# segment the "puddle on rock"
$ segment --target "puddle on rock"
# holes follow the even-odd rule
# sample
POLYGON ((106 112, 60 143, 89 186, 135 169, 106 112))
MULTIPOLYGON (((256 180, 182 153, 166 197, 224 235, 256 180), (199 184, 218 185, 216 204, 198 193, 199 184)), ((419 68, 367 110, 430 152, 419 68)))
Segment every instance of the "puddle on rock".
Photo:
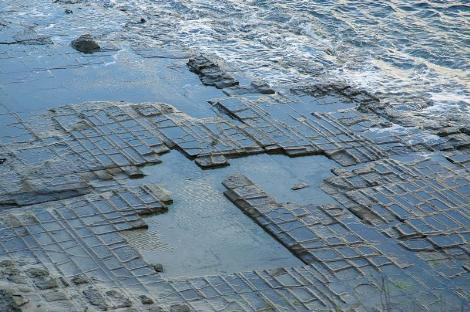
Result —
POLYGON ((5 67, 0 70, 0 100, 10 110, 30 115, 51 108, 69 104, 76 104, 88 101, 123 101, 136 103, 145 102, 153 102, 166 103, 176 107, 195 117, 201 118, 215 115, 207 101, 212 98, 223 96, 222 91, 201 84, 198 76, 190 72, 187 68, 185 59, 158 58, 144 58, 127 49, 116 51, 101 52, 88 55, 74 51, 69 47, 37 47, 28 52, 27 56, 19 55, 17 60, 18 67, 5 67), (28 92, 17 92, 18 89, 28 90, 28 92))
POLYGON ((307 202, 319 204, 332 202, 331 198, 319 189, 320 183, 334 165, 332 161, 322 156, 316 156, 292 159, 279 155, 267 155, 263 154, 230 160, 230 167, 211 170, 202 170, 178 152, 172 151, 162 157, 163 163, 159 165, 143 168, 147 176, 143 179, 133 181, 130 183, 158 183, 171 192, 174 202, 167 213, 145 218, 150 229, 124 233, 130 244, 139 250, 146 261, 152 264, 162 264, 164 269, 163 275, 167 277, 190 276, 247 271, 262 269, 303 265, 300 261, 222 195, 225 189, 220 182, 231 173, 239 172, 248 176, 280 201, 307 202), (293 185, 302 182, 308 184, 306 188, 296 191, 290 189, 293 185))

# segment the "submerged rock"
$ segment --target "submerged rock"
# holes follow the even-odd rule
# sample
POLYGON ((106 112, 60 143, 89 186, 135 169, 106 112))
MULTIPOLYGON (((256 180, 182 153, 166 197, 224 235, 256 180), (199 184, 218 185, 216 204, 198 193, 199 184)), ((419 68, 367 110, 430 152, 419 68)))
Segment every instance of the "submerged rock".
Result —
POLYGON ((72 47, 78 51, 85 53, 91 53, 96 52, 100 50, 100 46, 98 44, 90 34, 85 34, 72 41, 72 44, 71 42, 72 47))
POLYGON ((190 309, 187 305, 181 304, 177 304, 170 307, 170 312, 189 312, 190 310, 190 309))
POLYGON ((294 190, 298 190, 303 189, 309 187, 309 184, 301 182, 302 183, 298 183, 292 186, 291 189, 294 190))

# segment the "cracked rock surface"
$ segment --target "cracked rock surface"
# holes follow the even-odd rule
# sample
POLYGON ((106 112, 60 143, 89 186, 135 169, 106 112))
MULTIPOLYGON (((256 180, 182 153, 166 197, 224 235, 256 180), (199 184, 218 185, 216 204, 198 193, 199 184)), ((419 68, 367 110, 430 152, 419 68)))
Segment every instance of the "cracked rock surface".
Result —
MULTIPOLYGON (((223 63, 223 58, 162 43, 157 21, 128 5, 111 1, 6 1, 0 3, 0 311, 408 311, 469 311, 470 257, 470 140, 468 123, 460 121, 433 127, 407 127, 391 118, 392 107, 383 108, 377 96, 338 82, 279 90, 260 80, 250 81, 242 72, 223 63), (269 243, 255 230, 261 231, 277 249, 286 250, 294 265, 278 265, 279 258, 241 272, 232 271, 229 263, 205 263, 193 248, 174 251, 177 257, 188 257, 195 266, 225 268, 202 276, 182 267, 183 274, 171 275, 171 266, 158 258, 165 252, 150 230, 158 217, 177 229, 168 233, 157 227, 158 235, 170 242, 179 240, 178 231, 199 234, 176 217, 175 210, 184 211, 182 219, 203 228, 209 222, 220 222, 235 234, 223 243, 260 253, 254 244, 240 237, 250 237, 261 246, 269 243), (232 224, 211 218, 210 212, 228 206, 239 214, 220 215, 216 218, 231 218, 232 224), (312 160, 302 164, 326 169, 296 168, 295 158, 312 160), (244 216, 256 229, 238 227, 244 216), (154 263, 144 257, 149 249, 156 254, 154 263), (225 171, 236 164, 245 174, 225 171), (183 205, 180 192, 189 197, 183 205), (255 167, 245 165, 258 159, 255 167)), ((215 251, 212 259, 223 259, 215 251)))

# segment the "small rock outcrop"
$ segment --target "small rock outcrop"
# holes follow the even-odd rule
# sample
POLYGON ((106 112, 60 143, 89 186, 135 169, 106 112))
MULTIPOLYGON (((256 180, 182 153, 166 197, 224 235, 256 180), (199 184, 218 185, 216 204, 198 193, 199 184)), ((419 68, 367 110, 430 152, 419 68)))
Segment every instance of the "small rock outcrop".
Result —
POLYGON ((225 72, 216 64, 207 58, 201 55, 200 55, 190 59, 187 64, 191 72, 193 72, 197 74, 204 85, 210 86, 214 86, 219 89, 237 86, 240 83, 231 76, 225 72))
POLYGON ((91 53, 96 52, 100 50, 100 46, 99 45, 90 34, 84 34, 79 37, 71 42, 72 47, 78 51, 82 52, 83 53, 91 53))
POLYGON ((164 271, 163 266, 164 265, 157 263, 159 264, 154 264, 153 267, 155 271, 155 272, 160 273, 164 271))
POLYGON ((303 189, 309 187, 309 184, 302 182, 296 184, 291 187, 291 190, 298 190, 303 189))
POLYGON ((255 89, 258 92, 262 94, 275 94, 275 90, 274 90, 266 83, 262 81, 252 81, 251 83, 251 87, 255 89))

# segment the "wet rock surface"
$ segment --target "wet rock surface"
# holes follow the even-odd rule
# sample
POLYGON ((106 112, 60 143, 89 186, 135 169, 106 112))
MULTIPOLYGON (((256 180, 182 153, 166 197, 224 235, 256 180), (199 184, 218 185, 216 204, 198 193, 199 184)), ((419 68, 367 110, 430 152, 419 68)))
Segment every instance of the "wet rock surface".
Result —
MULTIPOLYGON (((191 52, 159 44, 155 19, 145 18, 130 5, 114 7, 109 1, 4 1, 0 9, 0 64, 0 310, 11 311, 354 311, 468 311, 469 295, 470 138, 467 124, 458 121, 421 128, 400 123, 378 97, 340 83, 320 84, 283 92, 257 80, 252 82, 201 52, 194 56, 191 52), (149 226, 146 216, 171 212, 174 198, 162 185, 144 182, 150 165, 158 176, 163 156, 181 153, 174 167, 193 162, 208 174, 226 169, 237 158, 250 159, 254 154, 283 154, 289 167, 293 157, 329 157, 331 175, 323 181, 322 189, 331 196, 328 204, 302 200, 305 192, 321 192, 320 188, 289 171, 294 176, 271 182, 300 200, 287 202, 276 191, 266 192, 253 175, 213 176, 235 210, 239 209, 304 264, 274 268, 272 263, 261 269, 194 276, 191 271, 177 278, 164 277, 166 263, 144 261, 140 249, 132 247, 124 232, 145 231, 149 226), (99 26, 85 29, 107 44, 122 48, 90 55, 101 48, 90 35, 79 36, 85 32, 83 26, 98 21, 99 26), (32 95, 17 96, 18 85, 32 95)), ((187 191, 195 202, 207 195, 203 188, 187 191)), ((189 201, 186 218, 195 218, 189 201)), ((166 184, 174 183, 168 176, 161 177, 166 184)))
POLYGON ((6 290, 0 289, 0 307, 1 311, 10 312, 19 312, 22 310, 21 309, 15 302, 12 295, 8 292, 6 290))
POLYGON ((190 70, 200 76, 201 81, 204 85, 213 86, 219 89, 236 86, 240 83, 237 81, 227 73, 222 70, 218 65, 214 63, 204 56, 198 54, 198 56, 189 60, 187 64, 190 70))
MULTIPOLYGON (((342 206, 326 206, 286 204, 279 203, 244 176, 236 175, 227 178, 223 183, 227 190, 224 194, 241 209, 306 263, 321 272, 328 272, 327 276, 331 278, 328 283, 331 288, 338 282, 348 289, 354 289, 360 285, 368 289, 369 295, 376 300, 353 302, 348 302, 348 306, 367 304, 361 309, 372 310, 406 310, 415 307, 427 307, 429 296, 421 302, 419 297, 426 293, 431 296, 436 295, 435 289, 445 289, 436 285, 441 284, 451 288, 437 296, 453 298, 446 302, 458 302, 460 291, 467 292, 465 285, 468 273, 464 263, 455 263, 453 259, 447 257, 450 271, 455 274, 448 280, 436 272, 432 263, 427 264, 416 258, 415 250, 407 251, 388 241, 385 236, 381 239, 381 229, 359 221, 358 217, 342 206), (393 293, 385 304, 378 299, 387 292, 393 293), (413 303, 401 300, 407 296, 414 297, 417 301, 413 303), (401 288, 400 283, 406 281, 406 288, 401 288), (429 287, 424 286, 426 280, 429 287)), ((450 242, 452 235, 446 234, 443 241, 450 242)), ((468 244, 460 240, 448 246, 458 246, 459 243, 468 244)), ((459 302, 453 307, 448 309, 459 309, 459 302)), ((457 258, 464 254, 459 252, 457 258)))
POLYGON ((19 25, 10 23, 6 23, 1 25, 0 40, 0 45, 47 45, 53 43, 49 36, 43 35, 38 34, 34 26, 30 25, 19 25))
POLYGON ((389 160, 376 162, 352 171, 338 172, 337 176, 326 180, 324 187, 346 207, 360 218, 364 222, 374 225, 387 236, 397 240, 401 246, 415 253, 419 257, 431 264, 436 271, 443 275, 455 280, 459 283, 465 284, 468 276, 466 250, 468 242, 465 238, 469 195, 468 190, 469 183, 467 171, 464 166, 441 160, 423 159, 418 158, 407 163, 389 160), (380 178, 381 182, 373 181, 380 178))

